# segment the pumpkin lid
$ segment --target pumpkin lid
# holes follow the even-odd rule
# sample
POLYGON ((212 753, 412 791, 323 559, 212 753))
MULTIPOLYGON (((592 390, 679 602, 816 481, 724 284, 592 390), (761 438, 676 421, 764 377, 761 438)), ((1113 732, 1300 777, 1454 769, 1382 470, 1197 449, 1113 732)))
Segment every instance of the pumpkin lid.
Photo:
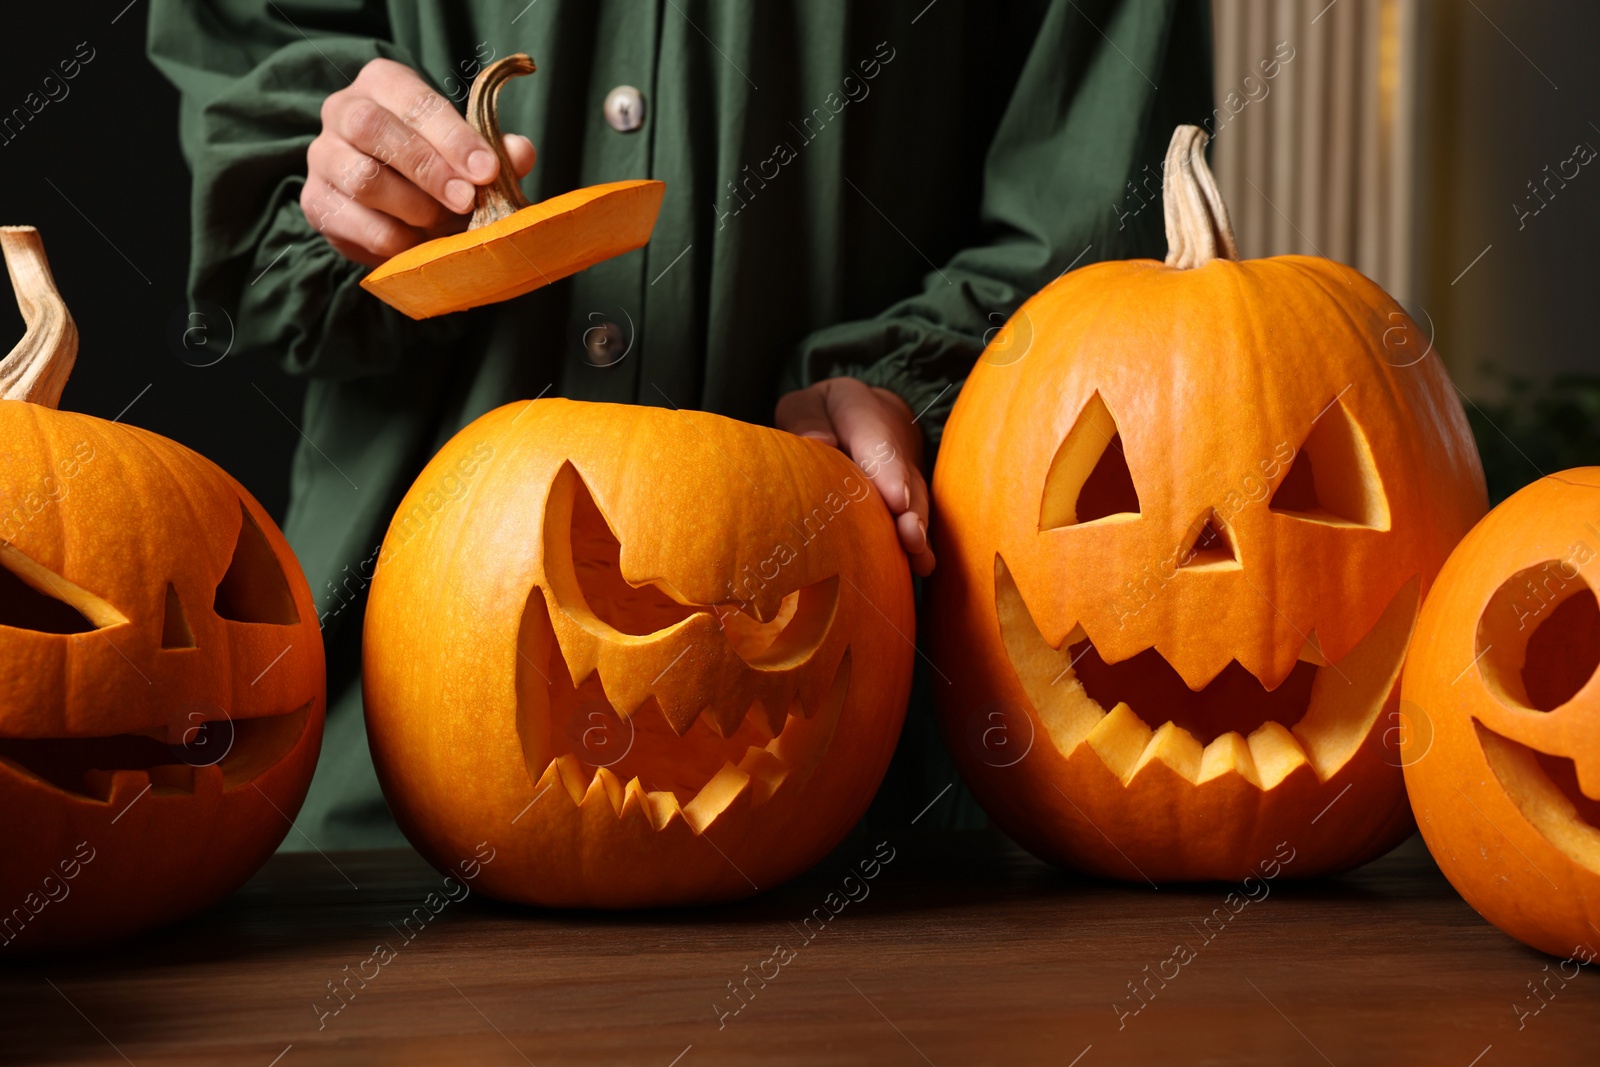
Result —
POLYGON ((469 124, 489 143, 501 163, 495 182, 477 189, 475 209, 466 231, 416 245, 382 263, 361 280, 362 287, 413 319, 422 319, 510 299, 647 244, 658 214, 666 185, 658 180, 630 180, 589 186, 532 205, 523 195, 503 143, 497 113, 498 92, 510 78, 533 73, 537 68, 526 53, 506 56, 483 70, 473 84, 467 106, 469 124))

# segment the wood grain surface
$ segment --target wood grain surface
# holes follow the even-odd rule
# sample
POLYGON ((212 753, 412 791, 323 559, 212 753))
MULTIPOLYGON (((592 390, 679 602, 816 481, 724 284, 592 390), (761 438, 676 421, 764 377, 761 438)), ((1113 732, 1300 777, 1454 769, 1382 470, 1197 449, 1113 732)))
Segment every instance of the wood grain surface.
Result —
POLYGON ((647 1067, 702 1067, 709 1064, 1187 1064, 1391 1064, 1487 1067, 1600 1063, 1600 976, 1523 948, 1483 921, 1445 883, 1416 837, 1389 856, 1343 878, 1299 885, 1284 878, 1245 885, 1129 886, 1073 878, 1042 865, 995 832, 855 835, 809 875, 740 905, 670 912, 598 914, 532 911, 446 891, 444 880, 411 851, 280 855, 234 897, 195 919, 109 950, 75 956, 0 961, 0 1063, 231 1064, 288 1067, 317 1064, 638 1064, 647 1067))

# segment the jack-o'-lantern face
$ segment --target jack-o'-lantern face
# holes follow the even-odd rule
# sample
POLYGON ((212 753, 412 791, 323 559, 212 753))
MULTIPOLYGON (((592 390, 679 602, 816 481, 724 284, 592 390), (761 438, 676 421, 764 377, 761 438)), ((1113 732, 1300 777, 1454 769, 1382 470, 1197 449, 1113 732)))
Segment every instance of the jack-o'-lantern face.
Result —
POLYGON ((885 509, 860 472, 837 452, 810 441, 700 413, 538 400, 491 413, 463 431, 430 463, 397 513, 381 555, 367 615, 364 673, 369 735, 385 794, 410 840, 441 867, 452 866, 486 839, 498 850, 479 884, 502 898, 552 905, 625 906, 699 902, 743 896, 788 877, 818 859, 859 818, 885 768, 903 717, 913 646, 909 578, 885 509), (445 478, 465 483, 461 499, 430 507, 445 478))
POLYGON ((1418 822, 1441 867, 1471 904, 1510 934, 1546 951, 1570 957, 1578 946, 1600 943, 1600 782, 1600 616, 1594 588, 1600 584, 1596 515, 1600 513, 1600 468, 1584 468, 1542 478, 1498 506, 1453 552, 1423 613, 1415 652, 1406 665, 1405 696, 1418 720, 1428 724, 1405 771, 1418 822))
MULTIPOLYGON (((1117 427, 1102 394, 1123 391, 1112 385, 1092 391, 1043 475, 1037 532, 1026 529, 995 551, 995 612, 1009 659, 1053 741, 1066 753, 1086 738, 1120 777, 1130 776, 1156 730, 1168 731, 1167 751, 1192 773, 1209 757, 1217 772, 1227 766, 1270 787, 1305 766, 1332 777, 1370 732, 1395 681, 1418 604, 1417 579, 1389 566, 1393 525, 1382 478, 1365 434, 1346 405, 1373 390, 1365 381, 1317 407, 1303 402, 1317 393, 1280 397, 1288 411, 1255 410, 1249 433, 1181 425, 1186 413, 1174 412, 1177 436, 1192 440, 1210 459, 1172 476, 1163 433, 1150 446, 1117 427), (1338 582, 1347 574, 1392 574, 1388 587, 1340 598, 1338 582), (1108 589, 1069 576, 1088 572, 1134 576, 1108 589), (1147 477, 1150 488, 1142 505, 1136 483, 1147 477), (1310 560, 1338 561, 1338 567, 1303 567, 1310 560)), ((1220 406, 1231 384, 1219 373, 1217 394, 1188 397, 1195 411, 1220 406)), ((1375 415, 1385 438, 1404 432, 1399 412, 1385 405, 1375 415)))
MULTIPOLYGON (((154 433, 19 399, 0 400, 0 633, 0 826, 5 844, 0 870, 0 943, 42 948, 105 939, 171 920, 215 901, 248 878, 286 835, 315 767, 324 712, 321 636, 305 579, 276 526, 241 486, 209 461, 154 433)), ((43 265, 35 234, 6 231, 7 255, 43 265)), ((70 361, 76 342, 68 336, 45 358, 70 361)))
POLYGON ((547 498, 544 529, 546 585, 525 609, 519 645, 519 732, 529 773, 541 778, 553 767, 579 802, 603 769, 619 783, 637 782, 656 822, 666 823, 677 809, 688 824, 703 830, 743 792, 757 809, 782 786, 802 787, 831 742, 849 685, 851 659, 848 634, 834 625, 841 597, 838 573, 793 590, 774 558, 760 602, 683 603, 660 578, 634 586, 623 575, 620 543, 574 467, 563 466, 547 498))
POLYGON ((1483 480, 1465 420, 1436 356, 1395 358, 1428 348, 1416 327, 1374 284, 1326 260, 1293 256, 1241 262, 1221 257, 1188 268, 1141 261, 1094 264, 1062 277, 1022 307, 968 380, 947 428, 934 485, 941 564, 929 591, 934 640, 954 684, 938 689, 947 737, 976 793, 999 823, 1044 857, 1120 877, 1157 880, 1243 877, 1282 840, 1295 845, 1295 876, 1345 868, 1393 846, 1408 828, 1389 717, 1420 597, 1451 547, 1483 508, 1483 480))
POLYGON ((1588 554, 1577 541, 1576 554, 1564 559, 1549 559, 1518 571, 1501 584, 1485 608, 1477 626, 1477 675, 1491 701, 1483 701, 1474 713, 1492 765, 1514 744, 1557 770, 1558 788, 1572 800, 1579 815, 1600 801, 1600 687, 1589 691, 1600 661, 1600 608, 1582 570, 1588 554))

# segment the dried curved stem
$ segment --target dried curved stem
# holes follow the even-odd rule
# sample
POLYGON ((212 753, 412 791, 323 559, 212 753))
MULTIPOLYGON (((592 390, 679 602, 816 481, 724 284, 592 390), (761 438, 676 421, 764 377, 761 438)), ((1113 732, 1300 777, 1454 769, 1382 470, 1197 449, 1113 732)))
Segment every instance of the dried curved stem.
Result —
POLYGON ((505 150, 498 119, 497 102, 500 89, 512 78, 535 73, 536 66, 527 54, 517 53, 502 58, 481 71, 471 87, 467 108, 467 118, 474 130, 484 137, 499 159, 499 170, 494 183, 477 188, 475 209, 467 229, 475 229, 508 216, 530 204, 519 188, 515 171, 505 150))
POLYGON ((1237 261, 1240 257, 1227 209, 1203 154, 1210 137, 1196 125, 1180 125, 1175 131, 1165 158, 1163 192, 1165 224, 1169 247, 1165 263, 1180 269, 1193 269, 1219 258, 1237 261))
POLYGON ((38 230, 30 226, 0 226, 0 246, 26 328, 24 336, 0 363, 0 399, 20 400, 55 409, 75 361, 79 334, 53 279, 38 230))

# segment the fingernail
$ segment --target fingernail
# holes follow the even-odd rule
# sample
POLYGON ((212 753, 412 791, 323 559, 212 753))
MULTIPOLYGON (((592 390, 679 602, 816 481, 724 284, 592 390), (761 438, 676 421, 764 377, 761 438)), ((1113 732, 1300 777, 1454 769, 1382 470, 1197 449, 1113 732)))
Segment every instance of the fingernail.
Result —
POLYGON ((475 193, 474 188, 471 184, 461 179, 452 179, 447 182, 445 190, 448 202, 458 213, 468 210, 472 207, 475 193))
POLYGON ((926 521, 919 518, 917 522, 917 528, 923 544, 926 548, 928 544, 928 530, 926 521))
POLYGON ((481 182, 489 179, 494 172, 496 160, 492 152, 481 149, 472 152, 468 159, 468 169, 472 176, 481 182))
POLYGON ((908 510, 911 506, 911 488, 908 480, 903 480, 901 488, 901 510, 908 510))

